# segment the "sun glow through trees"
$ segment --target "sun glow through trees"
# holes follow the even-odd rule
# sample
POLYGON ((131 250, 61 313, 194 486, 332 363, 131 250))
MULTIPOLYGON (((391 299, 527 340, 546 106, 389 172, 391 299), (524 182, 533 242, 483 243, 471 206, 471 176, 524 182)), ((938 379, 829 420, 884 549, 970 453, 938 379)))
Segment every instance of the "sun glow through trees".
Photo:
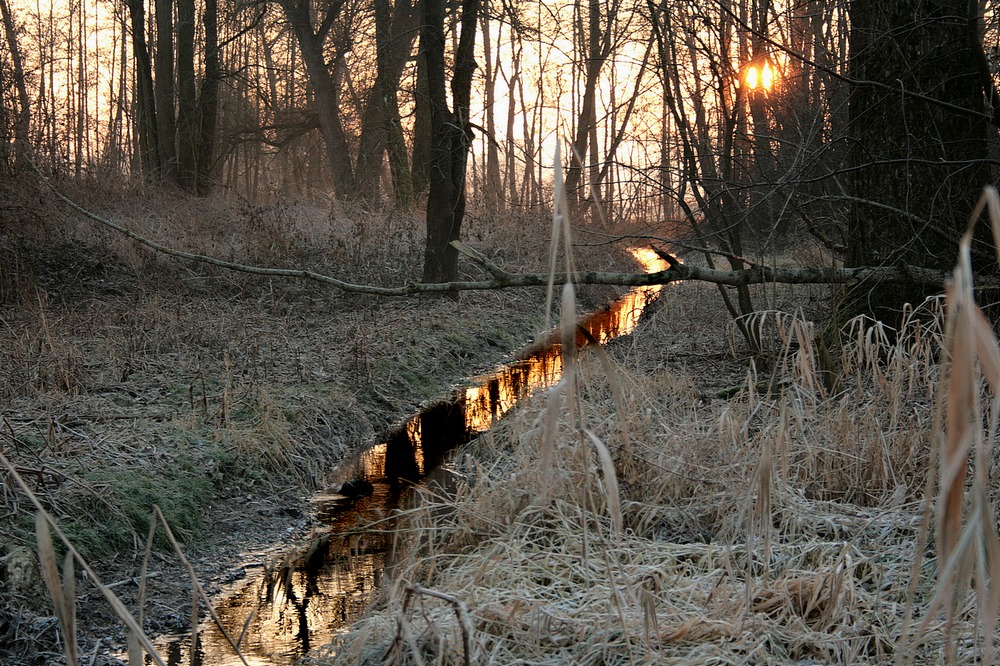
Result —
POLYGON ((769 62, 765 62, 763 66, 751 65, 746 68, 744 79, 747 86, 750 90, 762 90, 769 93, 775 83, 775 71, 771 66, 769 62))

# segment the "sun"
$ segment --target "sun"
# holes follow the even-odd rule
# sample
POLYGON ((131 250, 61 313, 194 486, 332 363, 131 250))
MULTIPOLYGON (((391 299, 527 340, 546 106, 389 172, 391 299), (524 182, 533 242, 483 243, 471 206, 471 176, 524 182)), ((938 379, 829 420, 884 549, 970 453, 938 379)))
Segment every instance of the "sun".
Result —
POLYGON ((747 86, 751 90, 761 89, 765 91, 770 91, 775 83, 775 71, 771 66, 769 62, 765 62, 763 66, 751 65, 746 68, 744 76, 744 80, 747 86))

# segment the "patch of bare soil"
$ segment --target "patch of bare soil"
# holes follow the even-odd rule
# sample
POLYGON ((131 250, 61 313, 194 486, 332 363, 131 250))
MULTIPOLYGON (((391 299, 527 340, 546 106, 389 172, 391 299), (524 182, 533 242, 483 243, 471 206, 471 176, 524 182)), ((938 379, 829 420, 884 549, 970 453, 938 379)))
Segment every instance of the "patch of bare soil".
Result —
MULTIPOLYGON (((315 284, 231 273, 164 258, 74 217, 36 193, 4 191, 0 224, 0 450, 103 580, 135 612, 138 608, 138 582, 152 506, 159 505, 209 593, 237 579, 311 526, 307 500, 347 452, 368 443, 425 402, 442 396, 465 378, 493 366, 540 332, 544 297, 540 291, 464 294, 458 301, 418 298, 392 300, 338 293, 315 284)), ((181 200, 146 192, 84 201, 107 216, 163 243, 248 263, 304 267, 361 283, 402 284, 419 276, 422 235, 418 216, 324 209, 300 203, 267 206, 219 200, 181 200)), ((34 508, 5 471, 0 483, 0 663, 14 665, 63 663, 62 635, 35 561, 34 508)), ((185 571, 159 529, 149 567, 142 620, 151 635, 187 630, 191 595, 185 571)), ((478 221, 470 229, 470 243, 510 270, 542 269, 547 235, 543 220, 478 221)), ((89 664, 113 663, 125 644, 124 628, 93 586, 77 574, 78 643, 89 664)), ((585 306, 611 297, 610 289, 585 291, 585 306)), ((604 249, 596 267, 608 268, 604 249)))

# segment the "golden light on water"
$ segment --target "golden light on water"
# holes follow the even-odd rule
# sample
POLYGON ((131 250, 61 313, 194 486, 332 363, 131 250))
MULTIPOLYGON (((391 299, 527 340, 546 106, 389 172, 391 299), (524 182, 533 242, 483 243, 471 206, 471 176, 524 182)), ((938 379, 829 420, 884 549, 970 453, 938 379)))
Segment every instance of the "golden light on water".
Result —
MULTIPOLYGON (((465 390, 466 425, 470 432, 481 432, 488 429, 524 396, 532 391, 553 386, 562 375, 562 354, 558 343, 543 352, 505 367, 495 374, 480 377, 474 386, 465 390)), ((651 285, 634 289, 607 310, 590 316, 581 324, 593 339, 603 344, 616 337, 630 334, 636 327, 646 305, 655 298, 664 285, 651 285)), ((649 248, 631 248, 629 252, 646 273, 658 272, 669 268, 667 262, 649 248)), ((586 340, 582 335, 576 343, 585 344, 586 340)))
POLYGON ((750 90, 755 90, 759 88, 765 91, 770 91, 775 83, 775 71, 771 66, 769 62, 765 62, 763 66, 751 65, 746 68, 744 79, 747 86, 750 90))
MULTIPOLYGON (((660 272, 669 268, 667 262, 663 259, 653 250, 647 247, 630 248, 629 252, 646 273, 660 272)), ((664 285, 652 285, 657 291, 664 285)), ((678 262, 682 263, 678 258, 678 262)))
MULTIPOLYGON (((264 666, 293 663, 311 649, 327 643, 358 618, 372 590, 379 589, 392 538, 378 528, 359 533, 360 525, 382 524, 394 508, 401 508, 399 480, 417 481, 437 466, 451 448, 486 430, 531 392, 553 386, 563 374, 563 356, 558 333, 541 338, 536 351, 477 379, 454 400, 429 406, 391 435, 346 463, 341 480, 368 480, 372 485, 371 494, 346 500, 337 490, 315 496, 316 517, 326 523, 324 537, 315 539, 316 548, 298 553, 293 564, 271 576, 256 576, 238 586, 217 608, 223 624, 233 634, 244 634, 241 646, 247 662, 233 656, 221 633, 211 624, 201 633, 201 652, 193 662, 218 666, 264 666)), ((596 341, 603 343, 634 331, 646 306, 656 297, 664 285, 637 286, 610 307, 582 319, 576 342, 581 347, 596 341)), ((628 250, 645 272, 658 272, 669 268, 668 263, 648 247, 628 250)), ((170 666, 189 662, 185 658, 189 639, 186 635, 171 642, 170 666)))

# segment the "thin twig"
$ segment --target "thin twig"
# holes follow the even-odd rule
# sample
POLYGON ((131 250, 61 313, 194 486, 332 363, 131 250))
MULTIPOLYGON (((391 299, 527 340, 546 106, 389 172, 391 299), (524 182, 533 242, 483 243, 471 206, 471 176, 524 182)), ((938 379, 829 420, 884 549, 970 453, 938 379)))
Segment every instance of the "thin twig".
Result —
POLYGON ((452 605, 460 624, 462 634, 464 654, 464 666, 471 666, 471 640, 472 626, 466 606, 461 600, 451 595, 426 588, 418 584, 407 585, 403 607, 403 614, 407 609, 412 595, 421 595, 433 597, 447 602, 452 605))

